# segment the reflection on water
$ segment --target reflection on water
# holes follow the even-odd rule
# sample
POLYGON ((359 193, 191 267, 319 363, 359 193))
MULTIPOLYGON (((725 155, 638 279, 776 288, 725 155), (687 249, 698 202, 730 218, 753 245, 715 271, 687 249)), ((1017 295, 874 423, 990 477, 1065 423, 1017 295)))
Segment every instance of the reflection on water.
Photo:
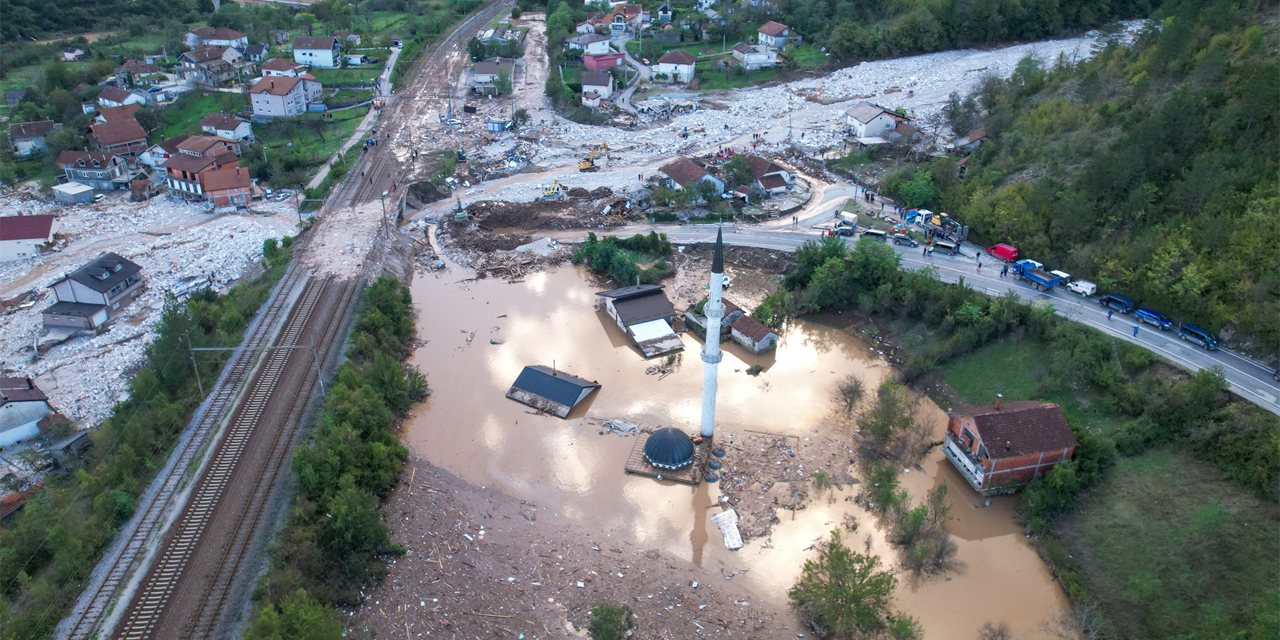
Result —
MULTIPOLYGON (((715 569, 751 571, 744 578, 759 595, 781 605, 805 558, 813 557, 812 545, 853 514, 862 524, 854 537, 858 547, 870 535, 872 550, 891 560, 895 553, 851 499, 852 489, 811 505, 791 522, 787 510, 768 541, 753 540, 736 555, 725 550, 718 530, 708 520, 720 495, 717 484, 694 487, 623 474, 622 467, 636 439, 599 434, 599 423, 610 418, 696 430, 699 420, 702 373, 698 340, 686 333, 684 364, 674 373, 661 379, 644 373, 648 365, 610 318, 592 308, 595 290, 576 268, 563 268, 554 272, 532 274, 516 285, 494 280, 467 281, 460 270, 420 275, 412 283, 421 345, 411 360, 429 377, 433 396, 415 409, 405 439, 417 454, 478 485, 493 485, 586 525, 715 569), (503 396, 523 367, 534 363, 552 366, 603 385, 568 421, 540 414, 503 396)), ((1036 623, 1065 603, 1043 564, 1027 546, 1013 517, 1015 500, 1001 497, 987 508, 937 451, 919 470, 903 475, 903 484, 917 498, 942 481, 949 485, 956 517, 947 527, 957 536, 967 573, 898 589, 900 606, 923 622, 930 637, 944 637, 943 629, 969 629, 955 637, 972 637, 986 619, 1006 621, 1025 637, 1033 637, 1036 623)), ((790 323, 776 352, 758 357, 727 343, 719 374, 718 437, 727 438, 746 429, 813 436, 835 427, 825 420, 831 410, 830 389, 836 379, 854 372, 872 387, 891 372, 875 349, 830 325, 841 325, 839 316, 790 323), (757 378, 744 373, 754 363, 768 368, 757 378)), ((929 402, 921 411, 941 413, 929 402)))

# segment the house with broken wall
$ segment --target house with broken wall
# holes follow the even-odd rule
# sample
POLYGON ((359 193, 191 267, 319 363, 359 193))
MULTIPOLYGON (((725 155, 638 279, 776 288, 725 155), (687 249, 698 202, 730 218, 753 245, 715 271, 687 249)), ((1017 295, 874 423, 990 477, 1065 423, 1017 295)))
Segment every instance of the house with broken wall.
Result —
POLYGON ((634 342, 646 359, 681 350, 685 347, 671 325, 677 315, 672 304, 665 294, 663 285, 637 284, 597 293, 597 306, 603 309, 634 342))
POLYGON ((119 315, 122 310, 143 294, 145 286, 140 266, 111 251, 86 265, 54 282, 50 288, 54 291, 56 302, 42 312, 45 327, 60 327, 76 329, 96 329, 119 315))
POLYGON ((47 247, 51 246, 58 229, 57 217, 53 215, 24 215, 20 212, 15 216, 0 216, 0 263, 27 259, 40 255, 47 247))
POLYGON ((39 422, 51 413, 46 396, 29 377, 0 377, 0 448, 8 447, 39 435, 39 422))
POLYGON ((961 407, 948 412, 948 421, 943 447, 945 455, 975 490, 985 495, 1010 491, 1046 474, 1049 470, 1072 459, 1078 442, 1059 405, 1047 402, 1019 401, 1004 403, 998 395, 995 405, 983 407, 961 407))

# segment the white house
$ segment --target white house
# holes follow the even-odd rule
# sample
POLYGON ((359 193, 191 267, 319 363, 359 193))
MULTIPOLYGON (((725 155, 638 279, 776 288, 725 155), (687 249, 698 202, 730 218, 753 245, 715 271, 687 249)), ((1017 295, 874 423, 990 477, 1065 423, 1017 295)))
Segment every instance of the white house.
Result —
POLYGON ((58 228, 56 217, 52 215, 19 215, 0 217, 0 262, 6 262, 25 259, 39 255, 42 249, 52 243, 58 228))
POLYGON ((306 66, 294 61, 281 58, 274 58, 262 64, 261 68, 264 76, 293 77, 302 75, 306 70, 306 66))
POLYGON ((141 274, 140 266, 114 253, 108 252, 74 272, 53 283, 51 287, 58 302, 44 310, 42 314, 46 328, 56 326, 83 329, 95 329, 106 321, 119 315, 119 311, 142 295, 145 286, 141 274))
POLYGON ((672 18, 672 12, 669 3, 665 3, 658 6, 656 14, 658 21, 670 21, 672 18))
POLYGON ((293 41, 293 59, 298 63, 321 68, 338 68, 340 60, 338 39, 332 36, 320 36, 318 37, 295 37, 293 41))
POLYGON ((232 29, 224 28, 202 27, 189 31, 186 35, 184 41, 189 47, 193 48, 203 45, 214 45, 232 47, 243 47, 248 45, 247 34, 232 29))
POLYGON ((673 49, 664 54, 658 61, 655 71, 660 74, 665 74, 677 82, 686 83, 692 80, 695 71, 696 59, 692 54, 680 49, 673 49))
POLYGON ((669 324, 677 315, 671 303, 664 294, 662 285, 630 285, 621 288, 597 293, 597 304, 607 312, 635 343, 646 359, 683 349, 683 343, 669 324))
POLYGON ((224 113, 214 113, 206 116, 199 123, 203 132, 222 138, 238 141, 253 140, 252 127, 250 123, 233 115, 224 113))
POLYGON ((12 152, 16 156, 28 156, 40 151, 47 149, 46 137, 52 133, 62 129, 62 124, 48 120, 44 121, 9 125, 9 140, 12 152))
POLYGON ((577 24, 575 30, 576 33, 580 35, 586 35, 595 33, 595 28, 593 23, 589 20, 577 24))
POLYGON ((794 181, 794 176, 785 168, 767 159, 753 155, 748 155, 747 160, 750 173, 755 179, 754 186, 769 194, 774 195, 785 192, 791 187, 794 181))
POLYGON ((895 128, 896 122, 892 116, 883 109, 868 102, 862 101, 846 112, 847 123, 857 138, 865 138, 880 137, 895 128))
POLYGON ((739 43, 732 48, 733 56, 745 70, 752 71, 777 66, 777 51, 764 45, 753 45, 746 43, 739 43))
POLYGON ((694 189, 699 182, 710 182, 715 188, 715 193, 723 195, 725 187, 723 180, 706 172, 704 168, 681 156, 673 162, 660 168, 660 172, 668 178, 663 181, 667 187, 675 190, 694 189))
POLYGON ((514 77, 515 67, 515 60, 499 57, 486 60, 473 65, 470 83, 472 89, 483 93, 495 90, 495 82, 503 73, 510 79, 514 77))
POLYGON ((739 344, 757 354, 776 348, 779 340, 778 334, 768 327, 748 315, 744 315, 735 320, 730 327, 730 337, 739 344))
POLYGON ((0 447, 7 447, 24 440, 32 438, 39 434, 38 422, 51 412, 45 395, 29 377, 0 377, 0 447))
POLYGON ((591 33, 591 34, 576 36, 565 41, 565 47, 571 49, 579 50, 586 54, 602 54, 610 52, 609 40, 608 36, 591 33))
POLYGON ((759 28, 757 38, 758 43, 772 48, 781 49, 786 47, 789 42, 793 42, 799 45, 800 37, 793 32, 787 25, 773 21, 769 21, 759 28))
POLYGON ((584 93, 589 92, 595 93, 601 98, 608 98, 612 95, 614 88, 614 79, 611 73, 595 71, 585 71, 581 73, 582 89, 584 93))
POLYGON ((281 117, 296 116, 307 112, 309 103, 318 99, 323 85, 307 75, 295 77, 263 77, 250 91, 254 116, 281 117))
POLYGON ((138 159, 139 163, 143 164, 159 171, 159 177, 163 177, 165 173, 163 166, 165 162, 180 152, 179 146, 189 138, 190 134, 180 134, 174 137, 163 140, 149 147, 147 151, 140 155, 138 159))
POLYGON ((98 104, 103 107, 121 107, 128 104, 145 104, 145 97, 140 94, 132 92, 112 86, 107 86, 99 93, 98 100, 98 104))

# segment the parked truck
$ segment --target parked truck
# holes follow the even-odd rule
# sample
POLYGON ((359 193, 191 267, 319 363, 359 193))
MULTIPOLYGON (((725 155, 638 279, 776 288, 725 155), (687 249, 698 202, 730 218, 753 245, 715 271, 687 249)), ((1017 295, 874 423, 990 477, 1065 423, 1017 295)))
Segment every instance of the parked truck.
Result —
POLYGON ((1061 283, 1062 277, 1044 270, 1044 264, 1028 259, 1022 259, 1014 263, 1012 270, 1018 277, 1029 282, 1038 290, 1048 290, 1061 283))

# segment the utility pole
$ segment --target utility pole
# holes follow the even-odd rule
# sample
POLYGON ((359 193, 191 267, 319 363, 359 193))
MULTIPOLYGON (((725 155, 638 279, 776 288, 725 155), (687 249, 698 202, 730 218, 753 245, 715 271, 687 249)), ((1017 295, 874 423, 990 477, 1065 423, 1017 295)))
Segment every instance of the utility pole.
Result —
POLYGON ((189 335, 189 333, 183 333, 188 343, 189 351, 189 355, 195 377, 201 397, 204 398, 204 392, 196 361, 194 358, 194 352, 189 335))

